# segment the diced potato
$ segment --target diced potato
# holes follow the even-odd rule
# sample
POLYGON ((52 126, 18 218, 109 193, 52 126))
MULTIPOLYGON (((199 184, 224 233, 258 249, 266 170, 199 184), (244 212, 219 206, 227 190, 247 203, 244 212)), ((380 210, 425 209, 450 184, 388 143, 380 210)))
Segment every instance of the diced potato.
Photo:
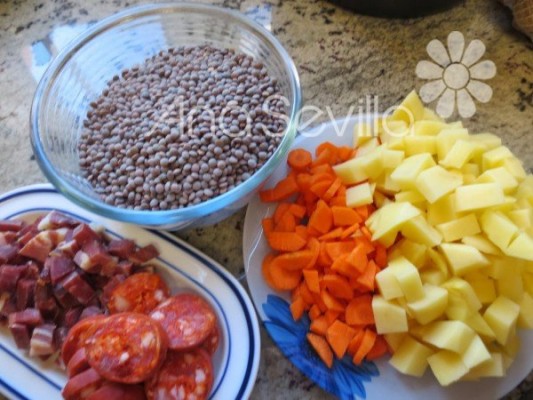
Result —
POLYGON ((524 293, 524 289, 521 272, 514 270, 506 271, 496 282, 497 293, 519 304, 523 297, 524 293))
POLYGON ((513 210, 508 212, 507 215, 512 222, 520 229, 526 229, 533 226, 533 208, 524 208, 526 209, 513 210))
POLYGON ((384 168, 388 169, 392 169, 398 167, 405 158, 405 151, 386 149, 388 148, 383 148, 381 155, 382 160, 381 161, 384 168))
POLYGON ((468 347, 462 356, 462 360, 468 369, 471 369, 482 364, 483 363, 488 361, 492 358, 490 354, 482 339, 476 334, 468 347))
POLYGON ((519 181, 523 181, 526 177, 526 173, 523 166, 521 161, 518 159, 514 157, 510 158, 508 158, 503 160, 502 165, 519 181))
POLYGON ((475 214, 469 214, 465 216, 442 224, 437 225, 437 228, 443 236, 444 240, 448 242, 452 242, 461 239, 466 236, 476 235, 476 234, 481 232, 481 229, 476 218, 475 214))
POLYGON ((502 354, 497 352, 490 352, 491 358, 478 366, 470 370, 464 377, 465 380, 476 380, 480 378, 487 377, 504 377, 505 371, 502 354))
POLYGON ((430 154, 419 154, 404 159, 400 165, 391 173, 391 179, 397 182, 402 189, 412 189, 416 187, 416 179, 421 172, 436 165, 435 162, 430 154))
POLYGON ((448 153, 452 148, 457 141, 462 139, 467 140, 469 137, 468 130, 461 127, 455 128, 449 126, 445 128, 437 135, 437 149, 438 159, 441 160, 445 159, 448 153))
POLYGON ((482 229, 489 239, 503 251, 505 251, 513 239, 518 233, 518 229, 502 212, 488 211, 481 216, 480 222, 482 229))
POLYGON ((518 182, 515 178, 506 168, 502 167, 487 170, 482 174, 481 174, 477 180, 478 183, 497 183, 501 186, 505 193, 509 193, 515 190, 518 186, 518 182))
POLYGON ((509 299, 502 296, 499 296, 487 309, 484 314, 483 317, 495 334, 497 342, 502 345, 506 344, 512 332, 514 332, 520 310, 520 306, 509 299))
POLYGON ((370 122, 366 122, 358 123, 354 126, 353 135, 353 143, 354 147, 358 147, 369 141, 377 136, 378 132, 378 125, 381 123, 379 119, 370 122))
POLYGON ((405 156, 411 156, 416 154, 427 153, 433 155, 437 153, 437 138, 434 136, 406 136, 404 139, 405 156))
MULTIPOLYGON (((423 120, 425 120, 420 122, 431 121, 436 121, 441 122, 444 126, 444 123, 440 117, 432 110, 427 108, 424 109, 423 120)), ((415 121, 415 125, 416 123, 418 121, 415 121)))
POLYGON ((361 158, 354 158, 342 163, 337 165, 333 167, 336 174, 341 180, 344 184, 349 185, 359 183, 368 180, 368 176, 363 168, 363 162, 361 158))
POLYGON ((390 231, 379 238, 378 241, 380 243, 386 248, 388 248, 392 246, 395 242, 398 235, 398 232, 394 231, 390 231))
POLYGON ((514 359, 518 353, 520 349, 520 341, 519 337, 515 334, 512 334, 507 343, 502 347, 504 355, 506 355, 514 359))
POLYGON ((388 333, 383 335, 383 336, 391 350, 395 353, 405 338, 409 337, 409 334, 403 332, 401 333, 388 333))
POLYGON ((457 187, 455 194, 455 208, 457 212, 478 210, 505 203, 505 199, 502 187, 496 183, 482 183, 480 184, 473 184, 465 186, 457 187))
MULTIPOLYGON (((414 265, 418 268, 422 268, 426 264, 428 256, 427 255, 427 246, 412 241, 408 239, 404 238, 398 244, 398 248, 401 254, 405 257, 414 265)), ((390 253, 388 258, 392 259, 394 258, 390 253)))
POLYGON ((389 264, 387 268, 396 278, 402 291, 404 296, 409 303, 423 298, 425 294, 423 288, 421 280, 417 268, 404 257, 400 257, 389 261, 389 264))
POLYGON ((476 152, 480 152, 480 146, 470 141, 464 140, 457 140, 447 154, 445 158, 439 161, 439 164, 448 168, 453 168, 460 169, 473 157, 476 152))
POLYGON ((378 334, 402 332, 407 332, 408 328, 407 315, 405 309, 398 305, 387 301, 382 296, 374 295, 372 301, 372 307, 376 326, 376 330, 378 334))
POLYGON ((419 121, 415 121, 412 132, 416 136, 436 136, 442 129, 446 127, 446 124, 442 122, 434 120, 423 120, 419 121))
POLYGON ((393 195, 401 190, 400 186, 391 178, 390 173, 386 171, 375 181, 377 190, 381 192, 389 195, 393 195))
POLYGON ((442 242, 442 236, 437 230, 427 223, 427 221, 421 214, 409 220, 404 223, 401 229, 402 234, 407 238, 411 240, 425 245, 429 247, 434 247, 438 245, 442 242))
POLYGON ((470 135, 469 140, 481 144, 487 150, 491 150, 500 146, 501 146, 502 142, 501 138, 491 133, 479 133, 470 135))
POLYGON ((421 214, 421 211, 409 203, 390 203, 373 214, 378 214, 379 218, 375 220, 377 223, 369 228, 373 230, 373 240, 376 240, 389 233, 392 231, 398 231, 405 222, 421 214))
POLYGON ((423 337, 423 341, 433 345, 442 350, 449 350, 456 353, 463 353, 468 347, 476 334, 471 328, 461 321, 453 321, 447 320, 433 322, 427 325, 427 329, 423 337))
POLYGON ((346 191, 346 203, 347 207, 353 208, 373 203, 373 198, 372 191, 368 182, 365 182, 348 188, 346 191))
POLYGON ((481 310, 482 305, 475 292, 471 285, 466 281, 457 277, 453 277, 441 286, 446 289, 450 292, 456 293, 460 295, 466 302, 469 308, 475 311, 481 310))
POLYGON ((428 357, 428 362, 434 375, 442 386, 447 386, 457 381, 467 374, 469 370, 463 362, 462 357, 458 354, 450 351, 442 350, 428 357))
POLYGON ((477 312, 470 307, 466 300, 459 294, 455 292, 448 292, 448 304, 445 313, 448 319, 451 320, 465 321, 477 312))
POLYGON ((403 292, 396 277, 390 269, 391 268, 385 268, 376 274, 375 280, 378 287, 380 293, 384 299, 389 300, 404 296, 403 295, 403 292))
POLYGON ((356 156, 360 158, 369 155, 373 154, 374 151, 380 147, 380 143, 377 137, 374 136, 369 140, 359 146, 357 150, 357 154, 356 156))
POLYGON ((492 242, 482 235, 475 235, 473 236, 466 236, 461 239, 462 243, 476 248, 483 253, 495 255, 501 255, 502 253, 492 242))
POLYGON ((482 157, 482 167, 483 171, 484 171, 504 165, 504 160, 510 158, 515 158, 511 152, 507 147, 503 146, 498 147, 484 153, 482 157))
POLYGON ((440 287, 427 284, 423 286, 425 294, 423 298, 417 301, 407 303, 408 310, 420 324, 426 324, 440 317, 444 312, 447 306, 448 298, 448 294, 447 290, 440 287))
POLYGON ((449 272, 448 265, 444 257, 439 253, 433 249, 429 248, 428 249, 428 255, 431 260, 433 264, 446 278, 446 280, 449 275, 449 272))
POLYGON ((396 193, 395 197, 395 201, 400 202, 408 202, 416 206, 418 206, 422 203, 426 202, 425 198, 416 190, 414 189, 412 190, 407 190, 396 193))
POLYGON ((521 232, 515 237, 507 248, 503 250, 505 254, 526 260, 533 261, 533 238, 525 232, 521 232))
POLYGON ((382 143, 386 145, 386 147, 392 150, 404 150, 404 137, 408 135, 410 130, 409 126, 403 121, 399 121, 388 118, 383 120, 380 128, 380 132, 379 137, 382 143))
POLYGON ((489 304, 493 302, 496 298, 496 290, 495 281, 490 278, 484 276, 481 278, 469 280, 470 285, 474 291, 477 297, 482 304, 489 304))
POLYGON ((495 334, 485 320, 480 313, 476 312, 469 315, 464 321, 466 324, 485 339, 488 341, 491 341, 495 339, 495 334))
POLYGON ((409 125, 414 123, 415 121, 422 120, 424 116, 424 107, 417 93, 413 89, 406 97, 400 105, 395 110, 392 115, 392 119, 406 122, 409 125))
POLYGON ((435 352, 429 347, 421 343, 409 336, 407 336, 402 342, 400 346, 396 349, 392 357, 389 362, 394 368, 403 373, 412 376, 421 377, 424 373, 428 365, 427 358, 435 352))
POLYGON ((391 202, 391 201, 389 198, 379 191, 376 190, 373 195, 374 202, 377 207, 380 208, 387 204, 391 202))
POLYGON ((533 329, 533 297, 528 293, 524 293, 524 294, 520 303, 520 309, 518 318, 517 323, 518 321, 518 327, 528 329, 533 329))
POLYGON ((460 276, 480 268, 487 266, 489 263, 488 259, 479 252, 476 248, 462 244, 450 243, 442 243, 440 247, 444 254, 451 268, 455 275, 460 276))
POLYGON ((427 218, 429 223, 434 226, 443 223, 451 221, 459 217, 459 216, 455 209, 455 194, 450 194, 443 197, 436 202, 432 204, 427 204, 427 218))
POLYGON ((422 282, 436 286, 440 285, 446 281, 447 277, 443 272, 435 268, 426 268, 419 272, 421 277, 422 282))
POLYGON ((450 172, 439 166, 435 166, 421 172, 416 179, 416 187, 421 194, 432 204, 444 196, 450 193, 460 186, 463 182, 462 175, 450 172))
POLYGON ((461 172, 466 175, 472 175, 476 177, 476 178, 479 176, 480 172, 480 168, 478 164, 474 163, 467 163, 461 168, 461 172))

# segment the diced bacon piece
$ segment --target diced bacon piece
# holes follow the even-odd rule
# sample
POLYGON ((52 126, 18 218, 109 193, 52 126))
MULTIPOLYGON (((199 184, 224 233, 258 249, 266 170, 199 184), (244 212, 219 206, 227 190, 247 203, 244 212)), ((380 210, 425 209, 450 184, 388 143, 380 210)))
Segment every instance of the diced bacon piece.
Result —
POLYGON ((35 290, 36 280, 32 279, 20 279, 17 284, 16 296, 17 310, 21 311, 34 305, 34 294, 35 290))
POLYGON ((75 297, 70 294, 62 284, 63 283, 59 283, 53 287, 53 294, 55 298, 61 307, 65 309, 69 309, 76 306, 80 304, 75 297))
POLYGON ((102 315, 103 311, 100 307, 96 306, 90 306, 83 309, 83 310, 80 315, 79 320, 83 320, 83 319, 97 315, 102 315))
POLYGON ((58 311, 58 305, 53 295, 51 287, 44 282, 39 280, 36 284, 35 288, 35 292, 34 301, 35 308, 39 309, 44 316, 48 318, 52 318, 55 317, 58 311))
POLYGON ((62 280, 61 284, 66 290, 69 293, 77 300, 82 304, 88 304, 93 297, 95 296, 95 292, 91 286, 83 279, 77 271, 73 271, 67 276, 62 280))
POLYGON ((71 230, 68 228, 58 228, 58 229, 46 231, 47 232, 48 232, 52 241, 54 249, 59 243, 60 243, 64 241, 65 240, 67 235, 71 230))
POLYGON ((22 349, 28 349, 30 346, 30 341, 31 337, 30 333, 30 329, 27 325, 15 323, 8 326, 15 341, 17 348, 22 349))
POLYGON ((66 400, 83 400, 88 398, 89 396, 103 385, 105 381, 93 368, 90 368, 69 379, 62 391, 63 398, 66 400))
POLYGON ((103 288, 100 297, 100 301, 104 304, 108 304, 110 298, 114 289, 121 283, 125 281, 126 277, 127 276, 121 275, 116 275, 111 278, 103 288))
POLYGON ((120 261, 117 265, 115 272, 115 274, 120 275, 131 275, 133 268, 133 263, 129 261, 120 261))
POLYGON ((75 270, 75 265, 71 259, 65 256, 55 256, 53 257, 48 257, 44 264, 44 269, 48 269, 50 273, 50 282, 54 285, 70 273, 75 270))
POLYGON ((6 232, 10 231, 11 232, 17 232, 21 230, 25 225, 26 224, 22 221, 18 220, 0 220, 0 232, 6 232))
POLYGON ((103 245, 99 241, 94 240, 87 242, 83 245, 82 249, 77 252, 74 258, 74 262, 82 269, 87 272, 96 273, 100 272, 103 266, 113 261, 111 257, 107 252, 103 245))
POLYGON ((18 253, 18 248, 15 246, 11 244, 3 244, 5 245, 0 245, 0 265, 5 264, 11 261, 18 253))
POLYGON ((3 318, 8 318, 9 315, 17 311, 16 307, 15 296, 13 296, 6 292, 0 294, 0 319, 3 318))
POLYGON ((72 258, 77 253, 80 248, 80 247, 77 242, 73 239, 67 240, 67 238, 62 242, 57 245, 56 250, 62 253, 71 257, 72 258))
POLYGON ((41 269, 38 263, 31 261, 29 261, 25 264, 27 265, 27 269, 24 274, 23 278, 36 280, 40 277, 40 273, 41 269))
POLYGON ((61 349, 62 346, 68 334, 69 329, 67 327, 63 326, 58 326, 54 332, 54 345, 56 349, 61 349))
POLYGON ((52 211, 42 218, 38 225, 38 229, 41 231, 52 229, 67 227, 71 228, 76 226, 80 224, 80 221, 62 213, 57 210, 52 211))
POLYGON ((117 256, 121 258, 126 259, 135 251, 135 244, 132 240, 124 239, 114 239, 109 242, 108 246, 108 250, 111 255, 117 256))
POLYGON ((7 265, 7 264, 0 267, 0 292, 4 291, 7 292, 13 293, 16 291, 17 283, 23 276, 27 270, 28 266, 26 265, 7 265))
POLYGON ((90 368, 87 358, 86 351, 84 347, 80 347, 74 354, 69 361, 67 365, 67 374, 69 378, 74 376, 90 368))
POLYGON ((159 252, 154 245, 151 244, 138 249, 127 258, 135 264, 142 264, 151 260, 159 256, 159 252))
POLYGON ((13 324, 21 324, 32 327, 40 325, 44 323, 43 317, 38 309, 33 308, 29 308, 22 311, 11 313, 8 318, 8 325, 10 326, 13 324))
POLYGON ((152 264, 145 264, 143 265, 138 265, 133 267, 132 271, 133 274, 142 273, 147 273, 154 274, 156 270, 154 265, 152 264))
POLYGON ((41 232, 35 236, 28 242, 24 246, 20 251, 20 254, 32 259, 39 261, 44 263, 54 245, 49 231, 44 231, 46 232, 41 232))
POLYGON ((7 232, 0 232, 0 245, 12 244, 13 243, 17 240, 17 233, 9 231, 7 232))
POLYGON ((70 309, 65 313, 63 322, 64 324, 67 328, 71 328, 73 326, 79 321, 81 313, 83 309, 80 307, 75 307, 70 309))
POLYGON ((55 324, 48 323, 36 327, 33 331, 32 336, 30 342, 30 348, 29 355, 33 357, 34 356, 47 356, 53 354, 55 350, 54 343, 54 331, 56 328, 55 324))
POLYGON ((82 223, 76 227, 73 232, 73 237, 72 239, 76 241, 80 247, 84 245, 87 242, 95 240, 97 241, 101 239, 99 234, 93 230, 90 226, 84 223, 82 223))

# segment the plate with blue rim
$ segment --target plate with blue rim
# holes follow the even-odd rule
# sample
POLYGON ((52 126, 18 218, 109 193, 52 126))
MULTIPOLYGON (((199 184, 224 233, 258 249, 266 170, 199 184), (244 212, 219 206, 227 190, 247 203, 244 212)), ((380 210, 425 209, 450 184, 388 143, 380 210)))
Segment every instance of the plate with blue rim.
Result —
MULTIPOLYGON (((316 384, 326 391, 341 399, 361 399, 428 400, 474 399, 484 400, 500 398, 516 387, 533 369, 533 353, 529 351, 533 346, 533 330, 520 330, 518 334, 523 350, 519 352, 503 378, 485 378, 478 381, 456 383, 446 387, 441 387, 428 368, 423 377, 419 378, 402 375, 388 364, 388 356, 373 362, 365 362, 359 366, 355 366, 347 355, 342 359, 335 359, 331 369, 325 366, 307 342, 306 334, 309 330, 310 320, 305 314, 298 322, 293 320, 289 307, 290 292, 276 292, 265 283, 261 271, 262 260, 270 251, 261 226, 261 219, 273 215, 275 204, 262 203, 257 194, 249 203, 246 214, 243 235, 243 252, 247 283, 259 317, 270 336, 284 355, 303 373, 316 384)), ((354 127, 358 122, 371 120, 366 116, 360 116, 331 121, 300 133, 292 147, 306 149, 314 153, 315 148, 324 141, 329 141, 337 145, 352 145, 354 127)), ((264 188, 269 188, 285 177, 288 171, 286 163, 282 163, 264 184, 264 188)))
MULTIPOLYGON (((81 220, 102 226, 108 236, 132 239, 141 246, 153 243, 161 253, 154 263, 157 272, 165 279, 172 292, 193 291, 201 295, 210 303, 218 317, 218 325, 221 332, 221 343, 213 356, 214 382, 209 399, 247 399, 251 394, 259 366, 260 354, 260 341, 259 324, 252 302, 239 282, 220 265, 185 242, 168 233, 145 229, 132 225, 106 219, 81 208, 67 200, 49 184, 24 187, 0 196, 0 219, 11 219, 16 218, 30 221, 52 210, 57 210, 81 220)), ((61 391, 67 380, 66 373, 52 362, 42 362, 38 359, 32 358, 17 348, 7 328, 3 325, 0 329, 0 392, 12 399, 49 400, 58 400, 62 398, 61 391)))

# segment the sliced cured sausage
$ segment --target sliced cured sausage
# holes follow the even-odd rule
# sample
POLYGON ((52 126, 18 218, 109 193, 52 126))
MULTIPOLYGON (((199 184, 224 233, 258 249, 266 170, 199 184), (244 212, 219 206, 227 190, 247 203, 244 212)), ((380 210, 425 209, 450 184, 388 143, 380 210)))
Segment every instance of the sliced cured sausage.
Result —
POLYGON ((98 329, 100 324, 107 318, 102 315, 91 316, 78 322, 72 327, 63 343, 61 354, 65 365, 68 365, 69 361, 79 348, 84 347, 87 341, 94 333, 98 329))
POLYGON ((100 388, 105 381, 94 369, 90 368, 71 378, 69 380, 62 391, 63 398, 66 400, 85 400, 94 392, 99 388, 100 388))
POLYGON ((87 357, 90 365, 104 377, 114 382, 129 383, 139 383, 152 376, 162 364, 166 355, 167 345, 167 339, 165 333, 159 324, 147 316, 136 313, 122 313, 110 316, 87 342, 87 357))
POLYGON ((151 311, 169 296, 169 289, 159 275, 151 273, 137 273, 129 277, 115 287, 112 292, 107 305, 110 313, 129 312, 137 312, 147 314, 151 311))
POLYGON ((145 392, 143 386, 139 385, 131 385, 109 382, 90 395, 86 400, 146 400, 145 392))
POLYGON ((67 368, 67 374, 69 378, 74 376, 90 368, 87 358, 86 351, 84 347, 80 347, 74 354, 69 361, 67 368))
POLYGON ((177 352, 173 351, 169 352, 166 360, 157 375, 146 383, 146 392, 148 400, 198 400, 207 399, 213 383, 213 370, 210 357, 206 351, 197 347, 196 349, 184 352, 177 352))
POLYGON ((196 346, 203 342, 215 328, 216 320, 216 315, 210 306, 204 299, 197 295, 188 293, 182 293, 170 298, 154 309, 150 315, 153 319, 161 323, 169 338, 169 348, 177 350, 189 349, 196 346))
POLYGON ((219 328, 215 324, 215 328, 213 330, 205 340, 201 343, 200 347, 207 351, 211 355, 215 353, 218 348, 220 340, 220 332, 219 328))

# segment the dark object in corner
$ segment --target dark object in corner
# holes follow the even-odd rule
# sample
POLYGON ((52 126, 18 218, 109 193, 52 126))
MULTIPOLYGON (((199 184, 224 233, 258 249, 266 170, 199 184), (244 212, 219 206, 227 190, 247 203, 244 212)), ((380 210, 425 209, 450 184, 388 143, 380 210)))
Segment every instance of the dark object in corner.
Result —
POLYGON ((332 0, 332 2, 359 13, 378 17, 397 18, 407 18, 418 17, 429 14, 438 12, 452 7, 460 2, 460 0, 332 0))

